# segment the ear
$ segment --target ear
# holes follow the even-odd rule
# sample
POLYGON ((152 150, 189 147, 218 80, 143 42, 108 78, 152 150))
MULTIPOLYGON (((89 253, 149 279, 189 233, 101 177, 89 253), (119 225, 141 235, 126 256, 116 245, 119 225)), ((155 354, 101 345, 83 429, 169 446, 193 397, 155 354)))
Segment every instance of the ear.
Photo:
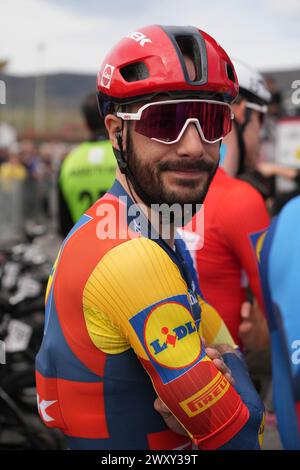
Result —
POLYGON ((245 121, 246 105, 246 101, 247 100, 243 99, 239 102, 241 103, 235 104, 233 106, 233 110, 235 117, 236 121, 241 125, 243 125, 245 121))
POLYGON ((119 148, 118 142, 116 136, 117 133, 120 132, 122 124, 121 119, 116 116, 112 114, 108 114, 105 118, 104 122, 111 142, 113 147, 118 150, 119 148))

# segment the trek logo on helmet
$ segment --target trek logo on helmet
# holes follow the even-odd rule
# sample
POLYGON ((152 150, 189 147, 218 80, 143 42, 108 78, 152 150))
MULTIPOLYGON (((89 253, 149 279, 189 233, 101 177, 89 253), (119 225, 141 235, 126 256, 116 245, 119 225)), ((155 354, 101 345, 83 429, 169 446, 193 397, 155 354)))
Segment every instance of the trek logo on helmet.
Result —
POLYGON ((135 31, 131 33, 126 37, 128 37, 134 40, 140 44, 143 47, 145 43, 151 43, 153 42, 142 33, 138 31, 135 31))
POLYGON ((112 77, 115 67, 109 64, 106 64, 103 71, 102 75, 97 78, 100 79, 100 86, 102 86, 108 89, 110 88, 111 81, 112 77))

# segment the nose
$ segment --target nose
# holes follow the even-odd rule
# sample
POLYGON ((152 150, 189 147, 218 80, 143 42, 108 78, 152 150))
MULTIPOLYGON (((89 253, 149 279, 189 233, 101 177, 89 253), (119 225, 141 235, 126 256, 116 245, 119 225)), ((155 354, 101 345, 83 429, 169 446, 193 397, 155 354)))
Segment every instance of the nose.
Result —
POLYGON ((184 157, 198 157, 204 155, 204 145, 200 135, 195 124, 193 123, 189 123, 177 145, 177 155, 184 157))

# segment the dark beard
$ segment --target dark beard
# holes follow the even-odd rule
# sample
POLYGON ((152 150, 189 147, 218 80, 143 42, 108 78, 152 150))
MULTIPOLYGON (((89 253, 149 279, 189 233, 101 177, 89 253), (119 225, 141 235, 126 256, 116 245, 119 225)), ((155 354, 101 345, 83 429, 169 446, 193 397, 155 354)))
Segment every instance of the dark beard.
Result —
POLYGON ((219 163, 214 164, 202 158, 196 161, 188 161, 188 159, 179 159, 175 162, 165 161, 158 163, 155 169, 152 164, 141 163, 135 151, 130 132, 127 132, 126 155, 127 163, 133 178, 129 178, 133 187, 140 199, 147 205, 155 204, 157 205, 166 204, 170 206, 173 204, 181 204, 179 205, 190 204, 195 206, 203 203, 211 182, 217 170, 219 163), (162 176, 163 172, 168 170, 198 170, 207 172, 208 176, 207 181, 201 190, 197 189, 197 182, 192 180, 179 182, 185 188, 196 189, 190 198, 181 198, 177 191, 168 191, 164 186, 162 176))

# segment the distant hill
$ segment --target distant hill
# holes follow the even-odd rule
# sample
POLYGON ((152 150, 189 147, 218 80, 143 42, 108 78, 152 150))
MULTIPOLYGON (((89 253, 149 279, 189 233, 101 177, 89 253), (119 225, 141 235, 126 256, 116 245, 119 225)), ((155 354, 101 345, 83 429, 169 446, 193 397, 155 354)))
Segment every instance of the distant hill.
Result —
MULTIPOLYGON (((96 90, 96 75, 89 75, 64 73, 58 74, 50 74, 43 76, 43 81, 45 89, 45 95, 47 104, 56 104, 63 103, 63 105, 71 108, 78 107, 86 94, 96 90)), ((36 76, 17 76, 1 74, 0 79, 4 80, 6 84, 6 99, 8 107, 16 107, 23 106, 26 108, 34 106, 35 91, 37 80, 36 76)))
POLYGON ((13 125, 18 131, 20 135, 32 136, 41 134, 54 135, 61 135, 63 138, 80 136, 85 135, 85 129, 80 111, 81 104, 86 95, 96 90, 96 75, 92 75, 65 73, 58 74, 49 74, 41 78, 34 76, 17 76, 0 74, 0 79, 4 81, 6 85, 6 105, 0 105, 0 121, 6 121, 13 125), (42 129, 36 131, 36 123, 39 118, 35 115, 36 89, 43 89, 42 96, 44 115, 42 129))
MULTIPOLYGON (((87 93, 96 90, 96 75, 86 74, 60 73, 58 74, 49 74, 43 77, 45 88, 46 101, 48 105, 61 103, 65 106, 73 108, 79 107, 82 100, 87 93)), ((37 80, 35 76, 14 76, 1 73, 0 78, 6 82, 7 106, 20 106, 29 107, 33 106, 35 89, 37 80)), ((278 84, 279 89, 286 90, 290 89, 293 81, 300 78, 300 68, 293 70, 263 72, 265 76, 272 76, 278 84)))

